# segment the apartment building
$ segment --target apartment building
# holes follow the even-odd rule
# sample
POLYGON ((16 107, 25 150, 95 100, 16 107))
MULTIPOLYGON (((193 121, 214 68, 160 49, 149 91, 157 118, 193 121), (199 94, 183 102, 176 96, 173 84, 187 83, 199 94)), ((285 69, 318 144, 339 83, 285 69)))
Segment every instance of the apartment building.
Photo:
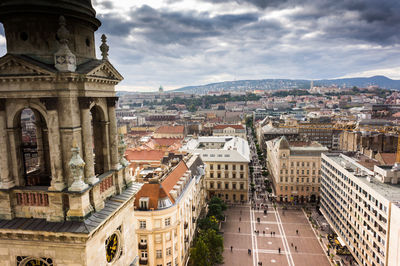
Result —
POLYGON ((328 151, 329 149, 316 142, 290 142, 283 136, 267 142, 267 156, 268 168, 272 176, 274 190, 278 201, 283 202, 314 202, 319 200, 320 184, 320 162, 321 154, 328 151))
POLYGON ((205 206, 204 165, 201 159, 198 155, 188 155, 167 170, 155 175, 144 184, 137 194, 134 202, 135 210, 136 232, 139 253, 139 265, 165 265, 169 266, 186 265, 189 254, 189 248, 195 232, 196 227, 196 223, 201 211, 205 206))
POLYGON ((215 196, 219 197, 227 202, 236 202, 247 201, 248 197, 248 184, 249 172, 250 152, 248 142, 242 138, 236 137, 230 137, 202 137, 190 139, 182 148, 183 151, 196 153, 200 154, 201 157, 206 166, 205 169, 206 174, 205 179, 207 190, 207 198, 215 196))
POLYGON ((213 136, 233 136, 240 137, 246 140, 247 139, 246 134, 246 130, 245 126, 237 124, 238 125, 227 125, 229 124, 224 125, 220 124, 222 125, 218 125, 214 126, 213 131, 213 136))
POLYGON ((381 166, 368 164, 358 159, 341 154, 323 154, 321 168, 322 172, 321 191, 321 211, 333 229, 337 234, 341 243, 346 245, 359 265, 379 265, 396 266, 400 265, 400 221, 400 170, 391 166, 381 166))

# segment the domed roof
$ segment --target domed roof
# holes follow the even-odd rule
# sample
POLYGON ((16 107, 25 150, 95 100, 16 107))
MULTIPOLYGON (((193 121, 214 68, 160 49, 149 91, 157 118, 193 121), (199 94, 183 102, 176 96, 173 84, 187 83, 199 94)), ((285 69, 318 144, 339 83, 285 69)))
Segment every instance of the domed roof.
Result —
POLYGON ((96 30, 101 24, 99 20, 95 18, 96 13, 92 6, 91 0, 0 0, 0 20, 2 23, 4 19, 11 16, 15 16, 16 14, 33 13, 38 13, 47 14, 68 16, 83 20, 90 23, 92 27, 96 30))
POLYGON ((278 141, 277 145, 279 146, 279 149, 289 149, 289 143, 285 136, 282 136, 278 141))

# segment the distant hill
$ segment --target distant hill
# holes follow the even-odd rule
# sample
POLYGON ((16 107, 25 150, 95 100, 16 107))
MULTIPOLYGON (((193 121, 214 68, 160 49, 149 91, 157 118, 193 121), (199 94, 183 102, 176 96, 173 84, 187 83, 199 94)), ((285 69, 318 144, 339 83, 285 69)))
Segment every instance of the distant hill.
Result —
MULTIPOLYGON (((264 90, 287 89, 305 89, 310 88, 310 80, 273 79, 264 79, 260 80, 250 80, 228 81, 204 85, 183 87, 175 90, 176 91, 183 91, 185 92, 203 94, 212 91, 220 91, 222 90, 227 91, 264 90)), ((331 86, 335 85, 341 87, 351 87, 355 86, 361 88, 373 85, 379 86, 381 88, 400 90, 400 80, 393 80, 384 76, 372 76, 374 77, 363 78, 365 77, 336 79, 314 80, 314 86, 331 86)))

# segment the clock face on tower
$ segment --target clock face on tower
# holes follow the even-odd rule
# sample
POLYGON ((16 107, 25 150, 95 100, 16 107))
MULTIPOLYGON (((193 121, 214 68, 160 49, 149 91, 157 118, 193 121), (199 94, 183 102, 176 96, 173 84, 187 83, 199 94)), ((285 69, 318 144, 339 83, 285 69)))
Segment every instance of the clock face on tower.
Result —
POLYGON ((44 260, 36 259, 32 259, 28 260, 25 264, 25 266, 47 266, 48 264, 43 261, 44 260))
POLYGON ((107 239, 106 244, 106 258, 107 262, 111 262, 118 256, 119 246, 119 238, 117 234, 115 233, 114 233, 107 239))

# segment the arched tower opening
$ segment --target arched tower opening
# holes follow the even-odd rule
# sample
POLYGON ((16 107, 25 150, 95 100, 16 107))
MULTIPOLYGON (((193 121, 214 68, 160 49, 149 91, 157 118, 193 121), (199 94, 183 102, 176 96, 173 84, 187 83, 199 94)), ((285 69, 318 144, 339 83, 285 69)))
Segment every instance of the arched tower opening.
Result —
POLYGON ((108 170, 106 166, 107 157, 108 151, 106 147, 106 127, 105 116, 103 110, 99 106, 95 105, 90 109, 93 141, 94 162, 95 174, 96 176, 101 174, 108 170))
POLYGON ((22 174, 26 186, 50 186, 51 179, 50 164, 49 139, 47 125, 45 119, 39 112, 34 109, 28 108, 24 108, 17 117, 18 138, 20 141, 19 150, 20 159, 22 166, 22 174))

